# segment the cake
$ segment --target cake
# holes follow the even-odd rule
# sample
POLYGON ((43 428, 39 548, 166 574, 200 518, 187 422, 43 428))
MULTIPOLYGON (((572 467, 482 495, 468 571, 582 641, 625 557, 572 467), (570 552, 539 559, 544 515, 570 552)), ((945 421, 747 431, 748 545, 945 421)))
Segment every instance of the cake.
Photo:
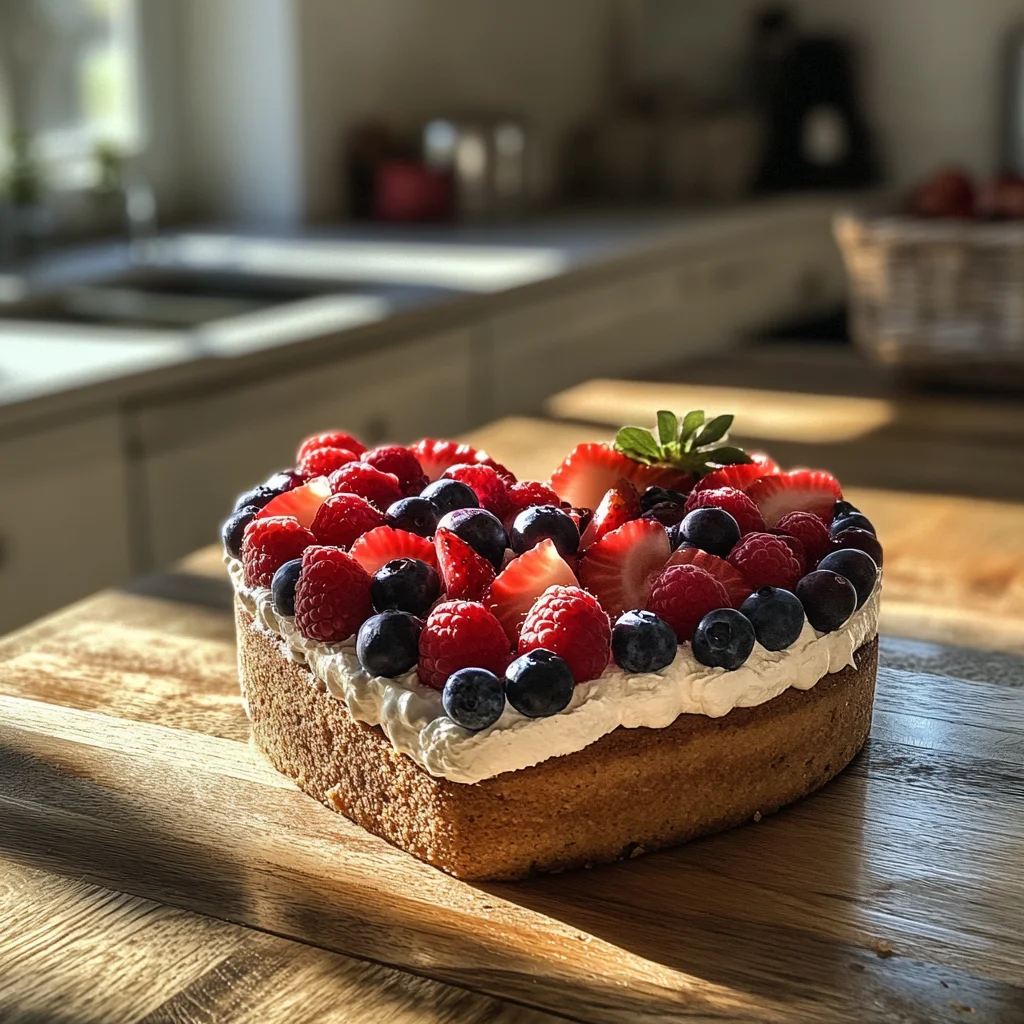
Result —
POLYGON ((732 416, 657 412, 657 432, 625 426, 612 444, 581 444, 569 453, 547 481, 525 481, 471 445, 431 439, 368 449, 350 434, 335 430, 304 440, 291 467, 240 496, 221 533, 235 596, 240 685, 255 747, 306 793, 416 857, 465 880, 515 879, 636 856, 764 816, 820 787, 846 766, 868 737, 874 693, 882 554, 873 526, 827 471, 783 470, 769 457, 728 444, 732 416))

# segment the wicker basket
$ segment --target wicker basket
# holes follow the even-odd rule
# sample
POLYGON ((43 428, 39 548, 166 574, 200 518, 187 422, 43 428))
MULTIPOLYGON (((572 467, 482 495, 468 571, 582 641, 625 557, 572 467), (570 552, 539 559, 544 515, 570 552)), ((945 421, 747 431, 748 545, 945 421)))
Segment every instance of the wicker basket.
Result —
POLYGON ((987 223, 919 220, 897 217, 865 218, 847 214, 836 217, 834 229, 850 278, 850 330, 855 342, 881 363, 931 375, 1017 386, 1024 378, 1024 222, 987 223))

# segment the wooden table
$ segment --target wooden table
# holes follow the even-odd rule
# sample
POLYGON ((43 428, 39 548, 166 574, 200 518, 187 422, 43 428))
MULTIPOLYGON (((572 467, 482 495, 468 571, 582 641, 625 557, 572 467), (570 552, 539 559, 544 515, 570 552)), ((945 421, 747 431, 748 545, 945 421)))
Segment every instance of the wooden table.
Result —
MULTIPOLYGON (((1011 594, 1021 577, 1021 510, 1012 504, 869 489, 856 494, 886 539, 886 625, 916 640, 884 640, 873 734, 863 755, 827 789, 786 811, 728 834, 616 866, 517 884, 465 885, 418 863, 304 797, 251 753, 237 694, 229 590, 213 548, 187 561, 179 571, 90 599, 0 642, 0 1021, 553 1021, 1024 1021, 1024 819, 1024 672, 1011 651, 1021 649, 1021 618, 1011 594), (985 576, 974 571, 977 536, 993 530, 1009 540, 985 576), (963 617, 962 639, 990 647, 985 654, 935 645, 963 617)), ((481 430, 472 438, 525 475, 544 476, 573 438, 599 434, 591 423, 515 420, 481 430)))

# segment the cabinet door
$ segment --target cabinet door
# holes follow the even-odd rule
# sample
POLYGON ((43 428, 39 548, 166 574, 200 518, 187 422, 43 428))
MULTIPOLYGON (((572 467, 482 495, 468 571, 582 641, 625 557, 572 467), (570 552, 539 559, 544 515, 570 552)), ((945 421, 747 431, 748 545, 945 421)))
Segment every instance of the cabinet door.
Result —
POLYGON ((0 442, 0 540, 0 634, 99 589, 126 581, 131 574, 130 542, 126 478, 118 419, 112 415, 0 442))
POLYGON ((349 430, 371 445, 386 440, 406 442, 428 433, 447 437, 469 428, 471 421, 471 334, 468 330, 446 333, 225 392, 206 394, 159 407, 140 410, 135 417, 141 468, 148 503, 149 551, 152 565, 161 567, 217 539, 219 527, 238 493, 260 482, 276 469, 293 464, 295 451, 303 436, 333 428, 349 430))

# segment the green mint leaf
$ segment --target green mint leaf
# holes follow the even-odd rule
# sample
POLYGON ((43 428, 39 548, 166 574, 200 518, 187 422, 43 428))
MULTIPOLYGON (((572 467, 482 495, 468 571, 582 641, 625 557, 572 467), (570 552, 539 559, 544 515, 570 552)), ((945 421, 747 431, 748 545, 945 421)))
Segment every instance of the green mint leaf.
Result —
POLYGON ((659 439, 662 446, 667 446, 672 445, 676 442, 677 432, 679 428, 679 424, 678 417, 670 411, 662 410, 657 411, 657 423, 659 439))
POLYGON ((650 431, 639 427, 628 426, 620 429, 615 438, 614 447, 626 455, 639 461, 647 461, 658 460, 661 456, 661 450, 650 431))
POLYGON ((703 446, 712 444, 722 439, 732 425, 734 418, 733 414, 724 414, 715 417, 704 425, 702 430, 697 435, 694 442, 694 447, 698 448, 703 446))
POLYGON ((751 457, 742 449, 730 446, 722 446, 703 453, 708 464, 721 466, 728 465, 753 463, 751 457))
POLYGON ((692 436, 703 424, 705 420, 705 414, 701 409, 688 412, 684 417, 680 429, 679 441, 689 450, 687 443, 692 436))

